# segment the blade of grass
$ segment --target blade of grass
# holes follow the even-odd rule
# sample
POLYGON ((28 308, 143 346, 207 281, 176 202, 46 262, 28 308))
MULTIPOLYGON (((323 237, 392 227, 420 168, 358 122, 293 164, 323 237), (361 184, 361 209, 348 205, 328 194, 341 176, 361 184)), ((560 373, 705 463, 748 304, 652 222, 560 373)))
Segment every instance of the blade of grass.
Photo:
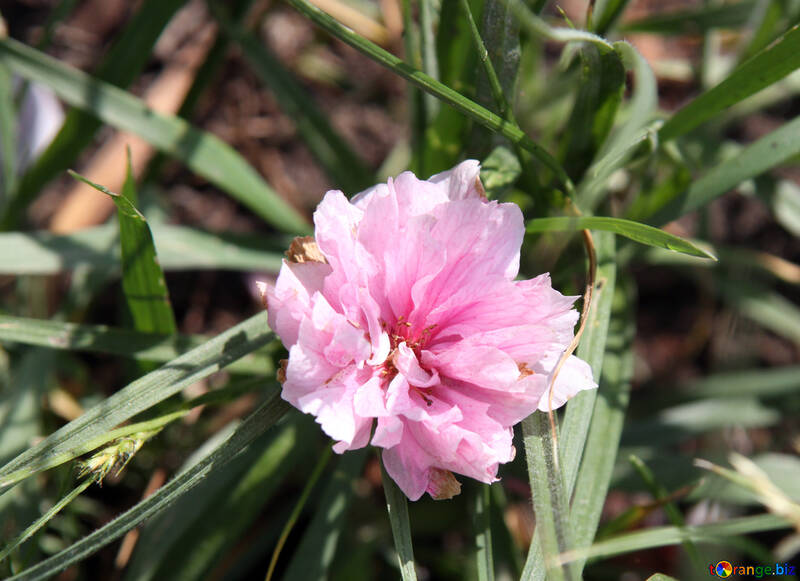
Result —
POLYGON ((163 272, 159 263, 152 235, 144 216, 135 208, 136 192, 131 169, 130 151, 128 151, 127 169, 122 196, 71 171, 70 175, 111 197, 116 207, 119 222, 122 265, 122 286, 127 305, 133 319, 134 329, 141 332, 169 335, 176 332, 176 325, 163 272))
MULTIPOLYGON (((101 122, 90 113, 79 110, 73 110, 68 113, 60 132, 31 168, 23 175, 17 192, 10 205, 3 210, 0 230, 10 230, 18 223, 27 207, 43 189, 48 182, 75 162, 78 156, 91 142, 101 122)), ((185 0, 145 1, 128 23, 93 76, 114 86, 125 88, 139 75, 149 58, 153 46, 166 25, 185 0)), ((38 49, 44 50, 41 44, 38 49)))
MULTIPOLYGON (((103 353, 156 362, 168 362, 192 349, 200 347, 209 340, 209 337, 196 335, 177 335, 166 337, 159 334, 143 333, 127 329, 95 325, 78 324, 60 321, 0 315, 0 343, 17 343, 61 350, 103 353)), ((274 371, 271 354, 266 350, 262 349, 246 355, 225 368, 233 373, 272 375, 274 371)))
MULTIPOLYGON (((292 233, 310 233, 308 221, 271 189, 251 166, 229 146, 213 135, 199 130, 180 118, 161 114, 150 109, 138 98, 11 39, 0 40, 0 64, 4 63, 19 75, 47 86, 68 103, 91 112, 103 121, 117 128, 136 134, 155 147, 178 158, 191 169, 228 193, 278 229, 292 233)), ((5 220, 2 225, 7 229, 12 224, 5 220)))
MULTIPOLYGON (((668 491, 657 481, 653 473, 644 462, 638 457, 632 454, 628 459, 644 483, 650 493, 656 501, 661 501, 667 499, 669 495, 668 491)), ((686 524, 681 513, 672 501, 668 501, 663 504, 663 508, 672 525, 681 528, 685 528, 686 524)), ((691 561, 698 570, 703 569, 703 563, 696 546, 691 540, 684 540, 682 544, 691 561)))
POLYGON ((669 118, 659 130, 659 139, 663 142, 682 136, 704 122, 748 97, 775 83, 800 67, 800 24, 791 29, 779 39, 739 66, 719 84, 694 99, 669 118))
POLYGON ((657 83, 653 72, 649 64, 633 46, 621 40, 613 45, 627 71, 632 73, 634 80, 633 92, 627 111, 627 119, 611 134, 597 154, 597 159, 587 170, 577 189, 577 196, 580 206, 585 209, 594 209, 602 199, 605 193, 604 187, 612 174, 626 163, 639 147, 649 139, 655 141, 655 131, 647 125, 657 108, 657 83))
POLYGON ((375 183, 374 177, 350 146, 335 130, 313 100, 269 49, 252 34, 231 22, 218 2, 209 2, 213 14, 228 35, 238 44, 251 67, 275 97, 281 109, 293 122, 303 141, 328 175, 337 186, 350 193, 357 193, 375 183))
POLYGON ((0 562, 10 555, 12 551, 25 542, 51 520, 65 507, 69 504, 87 488, 96 481, 96 477, 92 476, 83 481, 57 502, 38 519, 11 541, 6 546, 0 553, 0 562))
MULTIPOLYGON (((536 526, 543 564, 547 579, 556 581, 574 579, 571 568, 562 567, 558 560, 558 555, 565 551, 571 544, 568 521, 569 517, 568 504, 563 476, 557 456, 558 452, 547 415, 541 412, 535 412, 522 422, 523 433, 529 480, 531 485, 536 526)), ((524 571, 522 579, 526 579, 524 571)))
POLYGON ((489 129, 499 132, 513 143, 532 153, 540 162, 553 171, 566 191, 571 192, 574 187, 561 166, 553 156, 529 137, 517 126, 505 120, 450 88, 442 84, 383 49, 351 31, 305 0, 287 0, 290 5, 331 34, 425 91, 428 92, 489 129))
POLYGON ((474 489, 474 497, 473 501, 475 537, 477 550, 476 555, 478 581, 494 581, 494 564, 492 544, 491 517, 491 506, 490 487, 484 483, 474 489))
POLYGON ((353 482, 362 473, 367 454, 366 448, 349 452, 341 457, 334 472, 330 477, 309 525, 283 576, 283 581, 314 581, 328 579, 328 570, 334 558, 340 535, 344 531, 346 511, 353 497, 353 482))
POLYGON ((130 384, 58 430, 8 463, 0 469, 0 488, 4 488, 36 473, 53 467, 70 460, 76 456, 75 451, 86 442, 99 436, 126 420, 180 391, 184 387, 225 367, 234 361, 264 345, 271 337, 264 312, 239 324, 204 344, 130 384))
MULTIPOLYGON (((630 313, 632 305, 630 284, 615 289, 606 350, 599 387, 580 468, 578 472, 570 517, 570 525, 576 548, 590 546, 595 535, 611 478, 621 435, 629 396, 630 384, 633 368, 633 354, 631 344, 633 337, 633 326, 630 313)), ((579 558, 576 563, 576 575, 581 576, 585 560, 579 558)))
POLYGON ((564 167, 574 181, 582 177, 604 143, 613 125, 625 86, 625 69, 618 53, 614 48, 598 44, 586 43, 580 50, 579 55, 581 76, 572 111, 560 142, 560 149, 564 167))
POLYGON ((472 10, 468 0, 460 0, 462 10, 467 20, 472 39, 480 61, 490 89, 494 103, 501 118, 507 119, 511 122, 516 123, 513 115, 513 111, 506 97, 505 93, 483 40, 473 17, 472 10))
POLYGON ((697 9, 673 11, 666 14, 659 14, 626 23, 619 28, 619 33, 645 32, 666 35, 700 34, 714 28, 722 28, 739 29, 746 25, 756 3, 756 0, 745 0, 735 3, 726 3, 722 5, 707 5, 697 9))
POLYGON ((645 245, 659 247, 694 256, 716 260, 715 256, 686 240, 648 225, 624 219, 608 217, 552 217, 548 218, 539 218, 528 221, 526 225, 526 232, 531 233, 555 231, 575 231, 584 229, 608 231, 618 234, 645 245))
POLYGON ((307 480, 305 485, 281 533, 272 555, 266 575, 266 581, 270 581, 274 572, 278 559, 288 537, 301 514, 310 494, 328 463, 331 457, 332 451, 332 447, 327 447, 319 457, 312 473, 307 480))
POLYGON ((800 153, 800 116, 745 147, 735 156, 717 165, 696 180, 681 194, 666 204, 651 217, 646 220, 653 224, 664 224, 698 208, 706 205, 711 201, 747 179, 757 176, 768 170, 788 161, 800 153))
POLYGON ((387 510, 390 522, 402 581, 416 581, 416 576, 407 503, 407 499, 405 495, 387 473, 381 461, 382 479, 387 505, 387 510))
MULTIPOLYGON (((613 234, 599 231, 594 237, 598 265, 592 306, 584 333, 577 350, 577 355, 589 364, 595 378, 601 377, 612 304, 616 283, 617 266, 615 260, 615 240, 613 234)), ((597 395, 597 390, 585 390, 580 392, 567 403, 563 422, 560 429, 559 442, 567 498, 571 498, 586 440, 597 395)), ((540 543, 537 538, 539 533, 535 531, 535 535, 528 552, 521 579, 526 580, 543 580, 545 576, 545 566, 540 543)))
POLYGON ((720 397, 745 397, 749 396, 766 397, 776 396, 800 391, 800 365, 775 368, 746 370, 729 373, 714 374, 692 382, 682 387, 680 393, 686 397, 702 399, 720 397))
POLYGON ((17 178, 17 127, 11 75, 7 67, 0 64, 0 206, 3 206, 12 195, 15 189, 17 178))
MULTIPOLYGON (((162 553, 164 558, 154 564, 160 565, 153 575, 144 579, 169 579, 173 581, 202 581, 211 577, 211 570, 222 561, 258 517, 263 513, 264 507, 273 497, 295 462, 307 462, 309 445, 314 440, 309 437, 303 438, 296 422, 282 424, 275 435, 268 433, 252 443, 244 453, 248 455, 248 462, 237 462, 238 473, 195 518, 182 535, 172 538, 172 544, 162 537, 161 542, 170 545, 162 553)), ((230 463, 226 470, 232 469, 230 463)), ((151 559, 144 559, 150 564, 151 559)))
POLYGON ((601 36, 605 36, 626 8, 630 0, 597 0, 593 13, 593 31, 601 36))
POLYGON ((800 346, 800 308, 793 302, 782 295, 762 285, 734 279, 722 279, 716 287, 725 301, 743 315, 769 330, 788 339, 800 346))
MULTIPOLYGON (((421 70, 432 79, 439 81, 439 71, 435 35, 435 16, 434 11, 438 9, 431 0, 415 0, 418 4, 420 53, 421 57, 421 70)), ((424 93, 424 117, 427 125, 433 122, 439 110, 439 101, 429 93, 424 93)))
MULTIPOLYGON (((21 276, 55 274, 83 266, 110 271, 118 269, 120 260, 116 247, 113 251, 108 251, 118 234, 118 227, 110 225, 104 225, 67 235, 55 235, 46 231, 0 233, 0 274, 21 276)), ((283 257, 280 252, 268 252, 268 248, 274 245, 275 250, 286 246, 279 240, 273 244, 259 236, 218 233, 210 233, 190 228, 165 224, 155 224, 151 227, 163 270, 196 270, 200 269, 278 271, 283 257)))
POLYGON ((561 556, 562 561, 568 562, 601 557, 605 558, 651 548, 675 545, 687 541, 725 546, 729 546, 735 536, 784 529, 792 526, 788 519, 768 514, 760 515, 737 518, 717 523, 702 525, 682 527, 667 526, 650 528, 623 535, 594 544, 590 547, 569 552, 561 556))
POLYGON ((222 469, 242 449, 277 422, 289 410, 289 405, 281 400, 275 391, 268 400, 246 418, 231 436, 222 443, 208 456, 184 472, 174 478, 164 486, 104 526, 53 556, 12 577, 8 581, 36 581, 47 578, 90 555, 121 536, 172 503, 201 482, 213 471, 222 469))

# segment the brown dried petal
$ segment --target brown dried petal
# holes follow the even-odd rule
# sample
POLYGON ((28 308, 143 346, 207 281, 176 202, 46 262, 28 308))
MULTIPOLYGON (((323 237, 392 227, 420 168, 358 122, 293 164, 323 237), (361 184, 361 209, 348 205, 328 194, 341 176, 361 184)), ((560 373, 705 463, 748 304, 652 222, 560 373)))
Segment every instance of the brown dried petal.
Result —
POLYGON ((289 262, 297 263, 316 262, 327 263, 325 256, 322 253, 314 238, 310 236, 304 237, 295 237, 286 253, 289 262))

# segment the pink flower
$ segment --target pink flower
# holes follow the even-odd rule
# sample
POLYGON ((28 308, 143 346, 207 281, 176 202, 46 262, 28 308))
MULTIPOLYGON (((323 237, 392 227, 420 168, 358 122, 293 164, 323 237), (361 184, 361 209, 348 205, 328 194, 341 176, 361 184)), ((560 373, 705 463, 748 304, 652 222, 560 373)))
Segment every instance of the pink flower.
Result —
MULTIPOLYGON (((383 462, 388 473, 410 499, 416 500, 426 491, 435 497, 449 497, 458 491, 452 471, 487 483, 495 481, 499 465, 513 459, 512 427, 535 410, 547 411, 550 399, 548 392, 552 370, 572 339, 578 313, 571 307, 576 297, 566 297, 551 288, 549 274, 515 282, 524 230, 522 213, 515 204, 486 201, 479 179, 479 162, 470 159, 423 182, 408 171, 349 200, 339 191, 329 191, 314 214, 315 237, 295 240, 273 289, 264 285, 270 324, 290 352, 284 371, 282 397, 303 412, 313 414, 326 433, 337 441, 333 449, 338 453, 370 444, 383 448, 383 462)), ((556 379, 551 406, 559 407, 580 390, 596 387, 588 364, 570 355, 556 379)))

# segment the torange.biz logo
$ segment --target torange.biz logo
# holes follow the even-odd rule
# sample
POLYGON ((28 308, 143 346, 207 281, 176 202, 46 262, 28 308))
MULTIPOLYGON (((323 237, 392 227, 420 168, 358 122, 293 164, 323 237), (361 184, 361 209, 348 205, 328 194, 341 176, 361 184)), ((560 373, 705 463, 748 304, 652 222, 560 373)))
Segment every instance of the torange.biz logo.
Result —
POLYGON ((715 564, 709 564, 709 575, 725 578, 733 576, 748 576, 760 579, 766 576, 787 576, 795 574, 795 566, 791 565, 787 563, 763 566, 743 565, 732 564, 730 561, 720 561, 715 564))

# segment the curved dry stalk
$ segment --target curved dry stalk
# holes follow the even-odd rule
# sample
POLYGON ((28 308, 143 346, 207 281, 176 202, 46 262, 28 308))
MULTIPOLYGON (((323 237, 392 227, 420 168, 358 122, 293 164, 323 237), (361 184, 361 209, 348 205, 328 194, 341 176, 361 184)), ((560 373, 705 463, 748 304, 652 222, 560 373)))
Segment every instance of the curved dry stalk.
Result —
MULTIPOLYGON (((589 276, 587 282, 579 327, 571 343, 562 355, 555 368, 550 381, 549 390, 548 413, 554 449, 557 449, 558 439, 553 409, 553 397, 555 381, 562 367, 566 361, 575 351, 579 343, 587 322, 591 307, 597 270, 597 263, 596 252, 593 238, 589 230, 582 230, 586 250, 589 260, 589 276)), ((553 455, 558 464, 558 454, 553 455)))

